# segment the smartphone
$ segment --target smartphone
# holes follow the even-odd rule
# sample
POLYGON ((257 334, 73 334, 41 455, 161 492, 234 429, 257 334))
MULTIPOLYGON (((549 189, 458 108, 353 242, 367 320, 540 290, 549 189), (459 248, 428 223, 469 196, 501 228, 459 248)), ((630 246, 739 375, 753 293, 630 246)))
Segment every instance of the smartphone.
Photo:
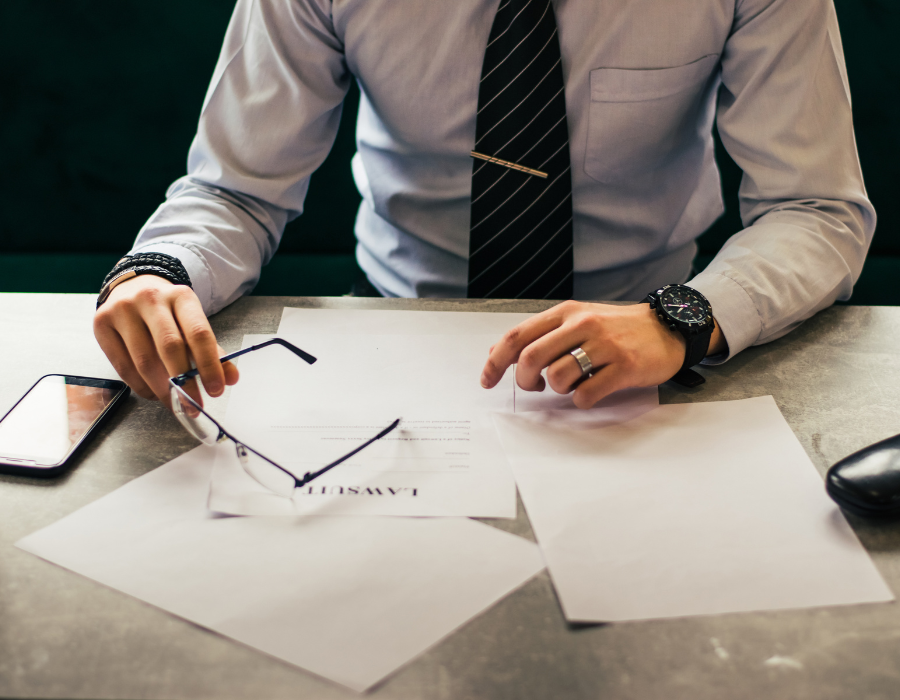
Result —
POLYGON ((128 386, 123 381, 54 374, 39 379, 0 421, 0 472, 30 476, 53 476, 64 470, 68 461, 129 394, 128 386))

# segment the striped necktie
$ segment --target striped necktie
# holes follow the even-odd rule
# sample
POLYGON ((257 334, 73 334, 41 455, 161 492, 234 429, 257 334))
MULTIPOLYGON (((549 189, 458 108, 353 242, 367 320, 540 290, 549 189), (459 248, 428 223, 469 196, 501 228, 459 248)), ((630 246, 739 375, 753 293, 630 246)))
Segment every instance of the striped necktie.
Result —
POLYGON ((557 28, 551 0, 500 0, 485 53, 479 92, 473 167, 468 279, 468 298, 530 298, 569 299, 573 293, 573 257, 571 181, 564 85, 557 28))

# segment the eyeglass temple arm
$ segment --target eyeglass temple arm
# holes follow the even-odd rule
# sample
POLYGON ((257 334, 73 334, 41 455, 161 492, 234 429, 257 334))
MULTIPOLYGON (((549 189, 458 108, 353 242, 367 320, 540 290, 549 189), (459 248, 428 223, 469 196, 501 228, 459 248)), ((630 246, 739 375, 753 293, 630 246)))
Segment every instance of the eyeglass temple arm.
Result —
MULTIPOLYGON (((250 352, 275 344, 283 346, 308 363, 312 364, 316 362, 317 358, 281 338, 273 338, 264 342, 229 354, 220 358, 220 362, 225 362, 250 352)), ((186 380, 197 376, 199 373, 199 369, 193 369, 172 379, 186 380)))
POLYGON ((398 426, 402 419, 398 418, 389 426, 383 430, 377 435, 342 457, 317 471, 312 473, 308 472, 300 479, 296 480, 295 487, 299 488, 309 483, 334 467, 340 464, 370 445, 388 434, 398 426))

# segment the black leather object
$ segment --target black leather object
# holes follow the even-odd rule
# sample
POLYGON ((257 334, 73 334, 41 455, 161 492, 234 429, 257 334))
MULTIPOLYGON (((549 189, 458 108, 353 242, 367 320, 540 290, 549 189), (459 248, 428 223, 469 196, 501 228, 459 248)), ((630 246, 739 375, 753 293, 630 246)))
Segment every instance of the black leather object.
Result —
POLYGON ((900 434, 867 447, 839 461, 830 468, 826 476, 826 491, 844 510, 866 517, 900 517, 900 434))
POLYGON ((144 273, 159 274, 175 284, 179 284, 192 287, 189 275, 179 259, 170 255, 158 253, 139 253, 132 255, 126 255, 122 257, 106 277, 101 286, 102 290, 111 280, 121 273, 130 269, 144 268, 144 273), (159 273, 155 269, 160 269, 159 273))

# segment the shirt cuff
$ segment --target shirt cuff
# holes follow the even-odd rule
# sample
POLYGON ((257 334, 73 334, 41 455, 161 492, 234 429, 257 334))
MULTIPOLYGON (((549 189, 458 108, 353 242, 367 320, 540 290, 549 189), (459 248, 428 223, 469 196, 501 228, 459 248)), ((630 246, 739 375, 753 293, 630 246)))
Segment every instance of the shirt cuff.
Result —
POLYGON ((190 278, 193 290, 200 301, 205 313, 209 315, 213 300, 211 278, 208 268, 201 254, 186 245, 162 242, 153 242, 138 247, 129 252, 129 256, 138 253, 159 253, 169 255, 178 259, 185 268, 190 278))
POLYGON ((723 363, 755 342, 761 334, 762 324, 757 309, 750 296, 740 284, 731 278, 720 273, 702 272, 686 284, 702 293, 711 304, 715 320, 724 336, 728 346, 728 352, 706 357, 702 362, 703 365, 717 365, 723 363))

